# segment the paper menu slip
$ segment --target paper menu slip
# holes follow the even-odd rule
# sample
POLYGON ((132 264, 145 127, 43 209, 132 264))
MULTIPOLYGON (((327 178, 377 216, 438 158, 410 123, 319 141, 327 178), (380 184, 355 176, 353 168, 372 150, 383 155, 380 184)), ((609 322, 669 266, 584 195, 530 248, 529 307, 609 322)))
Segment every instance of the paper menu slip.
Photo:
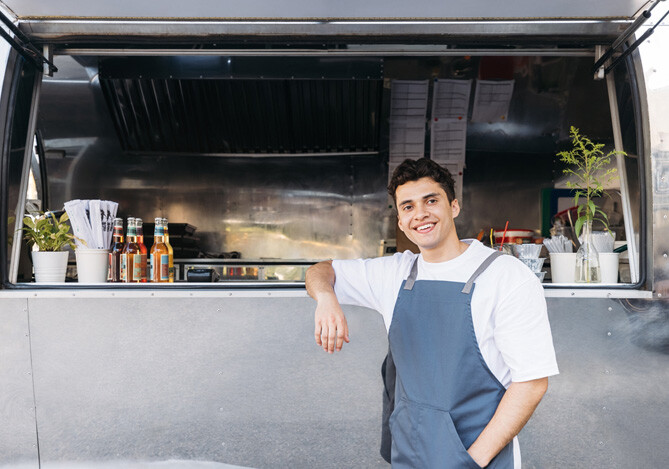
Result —
POLYGON ((489 123, 506 121, 507 119, 514 86, 514 80, 500 81, 477 80, 471 122, 484 122, 489 123))
POLYGON ((444 119, 441 118, 432 120, 431 127, 430 141, 431 149, 430 155, 432 160, 442 163, 453 163, 464 164, 465 160, 467 124, 465 120, 455 119, 444 119))
POLYGON ((472 80, 435 79, 434 83, 432 103, 432 118, 458 118, 466 120, 468 115, 472 80))
POLYGON ((417 119, 405 118, 396 118, 390 117, 390 128, 389 151, 390 161, 395 161, 400 162, 407 158, 420 158, 424 156, 425 136, 425 121, 421 118, 417 119))
POLYGON ((390 113, 391 117, 420 117, 425 118, 427 109, 429 82, 428 80, 413 81, 407 80, 391 80, 391 106, 390 113))

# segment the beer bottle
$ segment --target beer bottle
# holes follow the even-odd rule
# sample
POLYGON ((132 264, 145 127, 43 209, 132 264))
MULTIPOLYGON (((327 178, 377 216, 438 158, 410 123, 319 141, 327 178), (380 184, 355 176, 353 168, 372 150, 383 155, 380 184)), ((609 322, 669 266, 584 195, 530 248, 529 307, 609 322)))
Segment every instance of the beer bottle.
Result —
POLYGON ((168 222, 167 218, 162 218, 162 222, 164 233, 164 241, 166 245, 168 250, 169 260, 169 282, 172 283, 174 282, 174 272, 173 253, 173 249, 170 243, 169 239, 168 222))
POLYGON ((136 218, 135 221, 137 237, 137 242, 139 246, 140 250, 141 276, 141 282, 146 284, 148 275, 147 274, 147 248, 144 243, 143 228, 143 222, 141 218, 136 218))
POLYGON ((124 246, 124 241, 123 220, 119 217, 114 219, 113 239, 109 256, 109 272, 108 279, 112 282, 121 282, 121 256, 124 246))
POLYGON ((150 282, 169 282, 169 253, 166 243, 165 245, 164 230, 161 218, 155 218, 154 243, 150 251, 150 265, 151 267, 150 282))
POLYGON ((134 283, 141 282, 141 251, 137 239, 135 219, 130 217, 128 218, 127 235, 127 241, 121 255, 121 281, 128 283, 134 283))

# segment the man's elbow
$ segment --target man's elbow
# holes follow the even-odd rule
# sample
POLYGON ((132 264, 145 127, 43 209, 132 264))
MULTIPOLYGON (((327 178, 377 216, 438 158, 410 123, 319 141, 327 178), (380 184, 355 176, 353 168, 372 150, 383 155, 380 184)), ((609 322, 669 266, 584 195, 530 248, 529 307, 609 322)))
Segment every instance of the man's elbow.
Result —
POLYGON ((548 387, 548 378, 544 377, 533 381, 533 393, 538 402, 541 400, 547 391, 548 387))

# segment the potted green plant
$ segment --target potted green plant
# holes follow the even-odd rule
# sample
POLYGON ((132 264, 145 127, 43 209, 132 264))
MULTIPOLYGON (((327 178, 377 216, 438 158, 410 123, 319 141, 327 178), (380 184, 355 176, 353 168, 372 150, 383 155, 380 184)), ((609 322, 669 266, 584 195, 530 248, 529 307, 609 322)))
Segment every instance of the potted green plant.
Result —
POLYGON ((568 151, 562 151, 557 154, 561 161, 571 165, 562 172, 574 179, 567 182, 567 187, 575 189, 574 204, 577 208, 577 218, 574 224, 575 234, 582 242, 576 254, 576 274, 575 281, 581 283, 601 282, 601 276, 599 256, 592 242, 592 225, 594 221, 598 221, 604 226, 604 230, 608 232, 608 217, 597 205, 593 199, 609 194, 604 190, 604 182, 610 182, 615 176, 616 168, 610 166, 612 157, 626 154, 620 151, 603 152, 604 144, 592 142, 589 138, 582 134, 572 125, 569 130, 572 141, 572 149, 568 151))
POLYGON ((32 257, 36 282, 40 283, 47 282, 64 282, 67 268, 68 252, 61 249, 66 246, 75 247, 74 241, 75 237, 70 231, 67 213, 63 213, 58 219, 53 212, 46 212, 35 215, 26 215, 23 220, 23 229, 24 237, 33 248, 32 257))

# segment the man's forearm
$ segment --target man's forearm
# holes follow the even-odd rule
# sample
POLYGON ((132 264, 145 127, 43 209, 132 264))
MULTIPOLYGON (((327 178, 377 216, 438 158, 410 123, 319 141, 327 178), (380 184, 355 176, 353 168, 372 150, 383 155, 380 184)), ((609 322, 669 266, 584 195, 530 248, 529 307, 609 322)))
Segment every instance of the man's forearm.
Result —
POLYGON ((548 378, 542 378, 525 382, 513 382, 506 391, 492 419, 468 450, 473 459, 484 468, 522 429, 529 419, 547 390, 548 378))
POLYGON ((337 299, 334 292, 335 274, 331 261, 325 261, 311 266, 307 271, 305 278, 305 286, 309 295, 318 302, 315 313, 315 340, 318 345, 322 346, 324 350, 330 353, 341 350, 344 342, 349 342, 348 328, 345 316, 337 299))
POLYGON ((305 285, 307 292, 313 299, 318 300, 320 295, 327 294, 334 294, 335 273, 332 265, 332 261, 323 261, 312 266, 307 270, 305 278, 305 285))

